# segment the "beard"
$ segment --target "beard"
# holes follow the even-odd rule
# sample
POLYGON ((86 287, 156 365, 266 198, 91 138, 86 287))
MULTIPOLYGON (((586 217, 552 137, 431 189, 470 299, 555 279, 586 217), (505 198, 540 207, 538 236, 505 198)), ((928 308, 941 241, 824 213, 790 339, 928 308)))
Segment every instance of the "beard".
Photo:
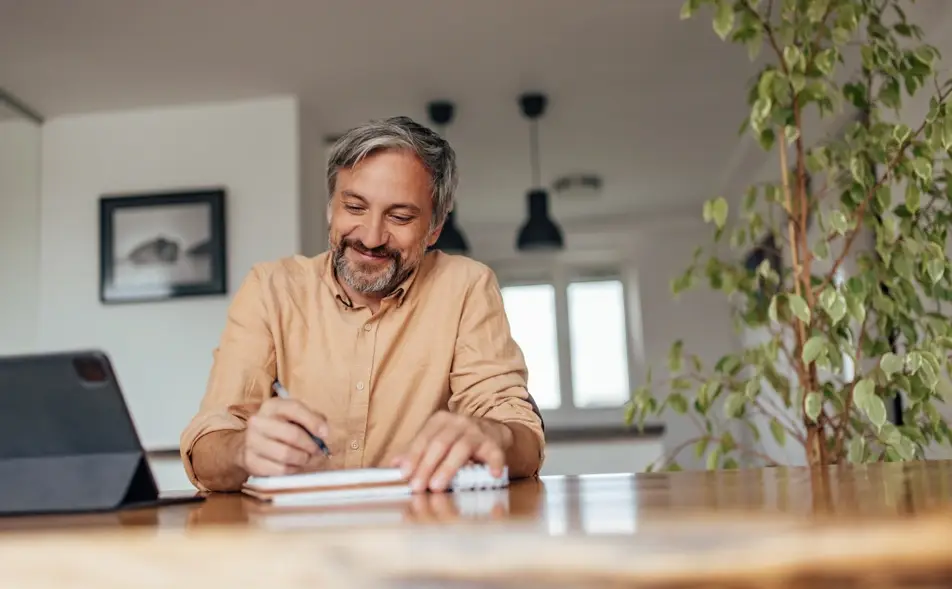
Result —
POLYGON ((399 251, 383 246, 375 248, 368 248, 358 241, 343 238, 335 246, 332 242, 333 252, 332 261, 337 277, 355 291, 367 295, 386 296, 399 286, 413 271, 413 267, 409 265, 399 251), (346 256, 346 251, 349 247, 358 253, 376 257, 379 261, 375 262, 350 260, 346 256))

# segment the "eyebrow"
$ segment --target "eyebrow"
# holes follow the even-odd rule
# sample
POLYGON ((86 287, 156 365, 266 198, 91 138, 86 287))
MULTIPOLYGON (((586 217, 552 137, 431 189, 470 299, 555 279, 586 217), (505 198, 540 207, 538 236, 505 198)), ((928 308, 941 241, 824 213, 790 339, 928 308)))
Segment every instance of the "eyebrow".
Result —
MULTIPOLYGON (((417 206, 410 203, 397 203, 390 205, 390 209, 398 208, 405 209, 414 214, 419 214, 423 211, 417 206)), ((357 199, 366 203, 368 202, 366 198, 358 193, 348 190, 342 190, 341 195, 347 197, 357 199)))

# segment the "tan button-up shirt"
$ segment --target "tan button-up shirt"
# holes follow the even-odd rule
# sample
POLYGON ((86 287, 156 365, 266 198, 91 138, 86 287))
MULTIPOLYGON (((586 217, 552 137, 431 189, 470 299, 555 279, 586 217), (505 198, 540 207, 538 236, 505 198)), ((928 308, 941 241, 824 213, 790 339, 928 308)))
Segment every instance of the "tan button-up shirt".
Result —
POLYGON ((515 449, 519 463, 536 472, 542 465, 544 441, 541 421, 527 392, 527 369, 522 352, 512 338, 497 280, 488 267, 470 259, 434 251, 427 254, 419 269, 382 303, 377 313, 351 302, 335 279, 329 252, 312 258, 297 256, 254 266, 232 300, 200 410, 181 435, 181 451, 187 475, 199 489, 207 490, 194 475, 190 453, 198 437, 217 430, 241 430, 262 401, 271 395, 271 384, 278 379, 291 395, 327 417, 331 435, 325 440, 333 453, 323 464, 328 470, 384 466, 407 448, 432 413, 442 410, 526 425, 540 439, 538 448, 515 449))

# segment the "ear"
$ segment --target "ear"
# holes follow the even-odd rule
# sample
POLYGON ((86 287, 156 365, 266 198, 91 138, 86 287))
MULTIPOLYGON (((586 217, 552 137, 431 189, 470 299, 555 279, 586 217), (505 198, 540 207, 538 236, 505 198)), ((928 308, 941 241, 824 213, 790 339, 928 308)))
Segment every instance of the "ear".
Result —
POLYGON ((326 220, 329 227, 331 224, 333 213, 333 198, 328 200, 326 208, 326 220))
POLYGON ((431 247, 435 244, 439 237, 443 228, 443 224, 442 223, 431 231, 427 239, 427 248, 431 247))

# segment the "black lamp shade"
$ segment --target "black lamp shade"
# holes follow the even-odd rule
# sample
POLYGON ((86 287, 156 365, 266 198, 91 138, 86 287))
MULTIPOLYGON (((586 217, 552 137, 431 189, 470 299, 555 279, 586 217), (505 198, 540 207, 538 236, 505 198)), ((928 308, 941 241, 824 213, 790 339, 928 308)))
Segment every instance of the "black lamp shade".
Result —
POLYGON ((522 251, 531 250, 545 250, 562 249, 564 245, 562 231, 548 215, 548 196, 545 190, 536 189, 529 192, 527 196, 528 210, 529 215, 527 220, 520 229, 517 240, 517 248, 522 251))
POLYGON ((470 251, 465 237, 455 224, 454 212, 450 211, 444 224, 441 234, 434 245, 430 249, 437 249, 449 253, 460 253, 464 254, 470 251))

